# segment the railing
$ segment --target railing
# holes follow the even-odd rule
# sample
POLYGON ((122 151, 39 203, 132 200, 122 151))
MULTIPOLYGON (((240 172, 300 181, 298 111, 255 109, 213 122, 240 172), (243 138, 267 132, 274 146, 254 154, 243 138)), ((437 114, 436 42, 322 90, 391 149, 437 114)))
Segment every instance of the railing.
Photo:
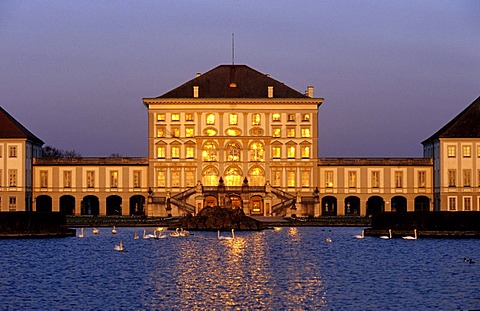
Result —
POLYGON ((291 194, 287 192, 285 192, 279 189, 275 188, 271 188, 271 192, 277 196, 278 197, 284 199, 291 199, 295 197, 291 194))
POLYGON ((433 158, 318 158, 318 166, 429 166, 433 165, 433 158))
POLYGON ((38 165, 148 165, 148 158, 140 157, 74 157, 70 158, 33 158, 33 164, 38 165))
POLYGON ((195 210, 195 206, 192 205, 183 201, 178 200, 174 198, 170 198, 170 203, 173 204, 178 207, 190 213, 194 213, 195 210))
POLYGON ((183 200, 189 197, 196 192, 196 187, 192 187, 194 188, 190 188, 182 192, 176 194, 171 197, 178 200, 183 200))
POLYGON ((284 209, 288 208, 295 205, 297 199, 293 198, 292 199, 285 201, 282 202, 277 204, 272 207, 272 212, 276 214, 278 213, 284 209))

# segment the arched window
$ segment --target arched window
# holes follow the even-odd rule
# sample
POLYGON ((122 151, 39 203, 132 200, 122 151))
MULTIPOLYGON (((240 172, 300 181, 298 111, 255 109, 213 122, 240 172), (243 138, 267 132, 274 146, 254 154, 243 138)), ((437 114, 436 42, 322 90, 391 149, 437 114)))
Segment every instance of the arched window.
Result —
POLYGON ((202 154, 204 162, 205 161, 217 161, 217 147, 215 143, 211 142, 208 142, 204 145, 202 154))
POLYGON ((250 146, 250 151, 249 149, 250 157, 250 161, 263 161, 264 159, 264 147, 263 143, 259 142, 253 142, 250 146))
POLYGON ((218 183, 218 172, 215 168, 212 167, 206 168, 203 173, 203 184, 206 186, 216 186, 218 183))
POLYGON ((225 172, 225 185, 228 186, 241 186, 242 182, 242 174, 239 168, 237 167, 229 167, 225 172))
POLYGON ((264 171, 262 168, 258 167, 253 167, 255 168, 250 169, 248 178, 249 180, 249 184, 252 186, 260 186, 264 185, 264 171))
POLYGON ((260 125, 261 121, 261 119, 260 114, 256 113, 252 115, 252 125, 260 125))
POLYGON ((232 142, 227 144, 226 149, 227 157, 226 155, 227 161, 240 161, 241 159, 241 149, 239 144, 235 142, 232 142))

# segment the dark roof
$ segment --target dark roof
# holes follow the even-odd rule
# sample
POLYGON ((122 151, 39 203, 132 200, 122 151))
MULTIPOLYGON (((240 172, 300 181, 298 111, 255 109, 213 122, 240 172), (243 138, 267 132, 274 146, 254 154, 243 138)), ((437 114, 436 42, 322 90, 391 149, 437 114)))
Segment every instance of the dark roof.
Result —
POLYGON ((480 138, 480 96, 478 98, 448 123, 433 135, 429 138, 422 142, 422 144, 428 143, 441 138, 480 138))
POLYGON ((0 106, 0 138, 19 138, 26 139, 39 144, 43 146, 44 142, 33 134, 15 119, 7 112, 0 106))
POLYGON ((245 65, 221 65, 213 69, 156 98, 193 98, 193 86, 199 86, 199 98, 268 98, 268 86, 273 86, 273 98, 307 98, 307 96, 260 72, 245 65))

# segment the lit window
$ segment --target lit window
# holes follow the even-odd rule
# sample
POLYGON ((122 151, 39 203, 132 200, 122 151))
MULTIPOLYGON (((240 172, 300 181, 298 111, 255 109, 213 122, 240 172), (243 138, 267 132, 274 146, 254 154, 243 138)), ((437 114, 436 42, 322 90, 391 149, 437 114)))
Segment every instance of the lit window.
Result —
POLYGON ((403 186, 403 172, 401 171, 395 171, 395 187, 398 188, 402 188, 403 186))
POLYGON ((301 151, 303 160, 304 159, 309 159, 310 157, 310 147, 308 146, 302 146, 301 151))
POLYGON ((136 170, 134 171, 133 172, 133 187, 136 188, 140 188, 141 186, 141 171, 136 170))
POLYGON ((178 113, 172 113, 171 116, 171 120, 174 121, 180 121, 180 114, 178 113))
MULTIPOLYGON (((480 159, 480 145, 477 145, 477 157, 479 157, 480 159)), ((1 153, 1 148, 0 150, 0 155, 1 153)))
POLYGON ((287 137, 292 138, 294 138, 296 133, 295 132, 295 128, 288 128, 287 131, 287 137))
POLYGON ((468 158, 472 157, 471 156, 471 146, 462 146, 463 153, 463 157, 468 158))
POLYGON ((296 150, 295 146, 291 146, 287 147, 287 155, 288 159, 294 159, 296 155, 296 150))
POLYGON ((471 208, 471 197, 464 197, 463 200, 463 208, 465 211, 469 211, 473 210, 471 208))
POLYGON ((171 149, 171 155, 172 159, 179 159, 180 155, 180 148, 177 146, 172 146, 171 149))
POLYGON ((15 169, 10 169, 8 170, 9 178, 9 187, 16 187, 17 185, 17 170, 15 169))
POLYGON ((194 137, 194 128, 190 127, 186 127, 188 128, 185 128, 185 136, 188 137, 194 137))
POLYGON ((240 146, 236 143, 228 143, 226 147, 227 157, 227 161, 240 161, 241 151, 240 146))
POLYGON ((275 159, 280 159, 281 157, 281 147, 279 146, 273 146, 272 149, 272 157, 275 159))
POLYGON ((40 187, 43 188, 47 188, 48 186, 48 171, 44 170, 41 170, 40 173, 40 187))
MULTIPOLYGON (((2 178, 3 174, 2 169, 0 169, 0 187, 2 187, 2 178)), ((1 204, 0 206, 0 211, 1 209, 1 204)))
POLYGON ((249 177, 249 184, 252 186, 260 186, 264 185, 264 173, 263 169, 259 168, 260 167, 255 167, 250 170, 249 177))
POLYGON ((348 187, 351 188, 356 188, 357 172, 355 171, 349 171, 348 174, 348 187))
POLYGON ((464 169, 463 172, 463 186, 466 187, 471 187, 471 170, 469 169, 464 169))
POLYGON ((261 123, 261 118, 260 114, 256 113, 258 114, 253 114, 252 117, 252 125, 260 125, 261 123))
POLYGON ((171 172, 171 186, 175 188, 176 188, 180 187, 180 171, 176 170, 175 170, 171 172))
POLYGON ((273 137, 281 137, 281 128, 275 127, 273 129, 273 137))
POLYGON ((448 186, 451 187, 456 187, 456 171, 455 169, 451 169, 449 170, 448 171, 448 186))
POLYGON ((278 187, 282 186, 281 185, 281 171, 274 171, 273 174, 273 186, 278 187))
POLYGON ((275 113, 273 114, 272 115, 272 121, 277 122, 281 121, 281 115, 279 113, 275 113))
POLYGON ((157 130, 157 137, 161 138, 164 137, 165 137, 165 128, 163 127, 158 127, 157 130))
POLYGON ((205 170, 203 174, 204 180, 204 185, 207 186, 216 186, 218 183, 218 175, 217 171, 213 168, 209 168, 205 170))
POLYGON ((309 171, 302 171, 301 174, 301 183, 302 187, 306 188, 310 187, 310 175, 311 175, 309 171))
POLYGON ((202 154, 204 162, 205 161, 216 161, 217 159, 217 149, 216 145, 212 142, 208 142, 204 145, 202 154))
POLYGON ((157 186, 160 187, 165 187, 166 185, 166 175, 165 171, 161 170, 158 170, 157 173, 157 186))
POLYGON ((288 114, 288 121, 290 122, 294 122, 295 120, 295 114, 288 114))
POLYGON ((191 187, 195 185, 195 176, 193 171, 186 171, 185 174, 185 182, 187 187, 191 187))
POLYGON ((238 115, 233 113, 229 115, 229 124, 232 125, 237 125, 238 123, 238 115))
POLYGON ((262 143, 260 142, 253 142, 250 147, 250 161, 263 161, 264 159, 264 147, 262 143))
POLYGON ((204 130, 205 135, 208 136, 216 136, 217 132, 218 131, 212 128, 208 128, 204 130))
POLYGON ((208 114, 206 118, 206 123, 207 125, 211 125, 215 124, 215 115, 211 113, 212 114, 208 114))
POLYGON ((302 114, 302 121, 306 121, 304 122, 310 121, 310 114, 302 114))
POLYGON ((296 182, 295 184, 296 175, 294 171, 288 171, 287 174, 287 186, 290 187, 295 187, 296 182))
POLYGON ((242 133, 241 132, 239 129, 233 128, 228 128, 226 132, 227 136, 238 136, 242 133))
POLYGON ((72 184, 72 171, 64 171, 63 174, 63 187, 66 188, 71 188, 72 184))
POLYGON ((371 184, 372 188, 379 188, 380 186, 380 171, 372 171, 371 174, 371 184))
POLYGON ((162 159, 166 158, 165 157, 166 150, 165 146, 157 146, 157 158, 162 159))
POLYGON ((332 188, 333 186, 333 171, 325 171, 325 184, 326 188, 332 188))
POLYGON ((301 130, 301 134, 303 138, 309 138, 310 136, 310 128, 302 128, 301 130))
POLYGON ((185 121, 194 121, 194 114, 192 113, 186 113, 185 116, 185 121))
POLYGON ((165 121, 166 119, 165 113, 161 113, 157 114, 157 121, 165 121))
POLYGON ((456 197, 448 197, 448 209, 451 211, 455 211, 456 209, 456 197))
POLYGON ((426 186, 426 172, 424 171, 419 171, 418 174, 418 187, 421 188, 425 188, 426 186))
POLYGON ((12 158, 16 158, 17 156, 17 147, 15 146, 9 146, 9 157, 12 158))
POLYGON ((118 171, 111 171, 110 174, 110 187, 113 188, 117 188, 118 186, 118 171))
POLYGON ((186 149, 186 158, 189 159, 193 159, 195 156, 195 148, 192 146, 187 146, 186 149))
POLYGON ((17 203, 16 197, 9 197, 9 211, 16 211, 16 201, 17 203))
POLYGON ((95 186, 95 172, 93 171, 88 171, 86 172, 87 180, 87 188, 94 188, 95 186))
POLYGON ((230 167, 225 173, 225 185, 228 186, 241 186, 242 181, 241 178, 241 173, 239 169, 235 167, 230 167))
POLYGON ((171 129, 171 133, 172 137, 180 137, 180 128, 178 127, 174 127, 171 129))
POLYGON ((449 146, 448 145, 447 150, 448 157, 456 157, 456 147, 454 146, 449 146))

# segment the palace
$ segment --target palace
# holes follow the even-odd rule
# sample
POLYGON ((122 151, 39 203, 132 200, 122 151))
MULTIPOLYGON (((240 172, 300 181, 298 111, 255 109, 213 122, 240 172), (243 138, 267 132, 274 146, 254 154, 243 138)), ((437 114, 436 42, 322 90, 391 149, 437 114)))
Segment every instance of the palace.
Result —
POLYGON ((305 92, 299 92, 261 72, 244 65, 221 65, 203 74, 198 73, 193 79, 159 97, 142 99, 148 113, 148 158, 109 157, 105 158, 78 157, 58 158, 42 157, 43 142, 0 107, 0 211, 61 211, 71 215, 113 215, 180 216, 189 213, 197 214, 204 206, 216 205, 228 208, 242 208, 247 215, 274 216, 370 215, 382 211, 480 211, 480 97, 423 143, 424 158, 319 158, 318 153, 318 110, 325 99, 314 97, 314 88, 308 85, 305 92))

